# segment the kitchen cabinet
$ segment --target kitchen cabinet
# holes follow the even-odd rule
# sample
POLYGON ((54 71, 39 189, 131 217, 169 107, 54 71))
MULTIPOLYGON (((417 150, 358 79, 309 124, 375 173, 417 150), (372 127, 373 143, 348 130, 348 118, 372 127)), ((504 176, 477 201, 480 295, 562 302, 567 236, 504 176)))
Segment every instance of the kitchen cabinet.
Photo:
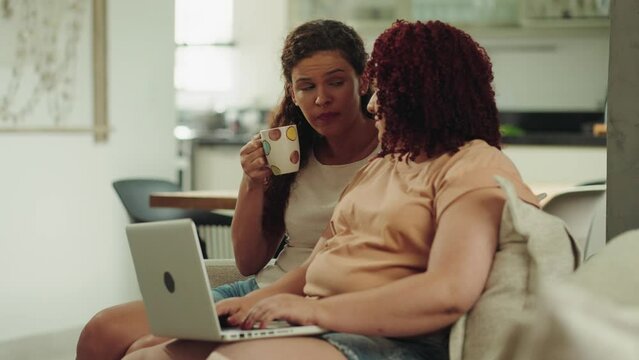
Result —
POLYGON ((447 22, 464 29, 480 27, 502 29, 512 32, 513 28, 519 29, 526 28, 600 28, 609 26, 608 8, 610 0, 352 0, 348 1, 336 0, 298 0, 289 2, 289 29, 306 21, 319 18, 334 19, 346 22, 355 28, 370 47, 376 37, 396 19, 419 20, 439 20, 447 22))
POLYGON ((372 43, 380 33, 391 25, 395 20, 400 18, 409 19, 411 15, 411 0, 352 0, 348 1, 336 0, 296 0, 289 2, 289 28, 293 28, 307 21, 315 19, 335 19, 351 25, 362 37, 368 49, 372 48, 372 43))
POLYGON ((521 13, 520 22, 522 26, 537 27, 578 27, 582 28, 605 27, 609 27, 609 14, 610 0, 521 0, 521 13))
POLYGON ((565 187, 593 181, 605 180, 607 171, 607 154, 606 147, 596 146, 564 146, 532 145, 508 145, 503 146, 504 153, 512 160, 519 170, 524 180, 531 185, 554 187, 565 187))
POLYGON ((193 146, 192 163, 192 179, 193 189, 198 190, 221 190, 238 189, 243 175, 243 171, 240 164, 240 157, 239 153, 243 144, 217 145, 195 141, 193 146))
MULTIPOLYGON (((515 163, 525 181, 532 186, 534 191, 544 191, 548 189, 557 189, 591 181, 602 180, 606 178, 606 148, 599 146, 555 146, 515 145, 507 144, 503 146, 504 153, 515 163)), ((226 190, 238 188, 243 174, 240 164, 239 152, 242 145, 219 145, 196 142, 193 155, 193 189, 200 190, 226 190)))
MULTIPOLYGON (((374 39, 397 18, 440 18, 461 27, 475 38, 489 52, 493 65, 497 103, 501 113, 540 113, 540 123, 550 123, 546 116, 551 113, 602 114, 607 94, 608 47, 609 31, 606 16, 592 16, 588 22, 581 18, 552 17, 552 8, 533 8, 525 10, 521 7, 526 1, 494 0, 296 0, 287 2, 288 23, 286 27, 291 28, 307 20, 319 18, 331 18, 341 20, 353 26, 364 38, 369 51, 374 39), (462 16, 462 12, 445 12, 455 7, 459 10, 474 6, 484 6, 485 11, 462 16), (509 14, 488 14, 494 9, 510 6, 509 14), (518 17, 513 18, 512 6, 518 9, 518 17), (580 19, 585 22, 571 22, 580 19)), ((581 138, 579 125, 573 133, 552 133, 557 129, 543 128, 525 137, 506 139, 505 151, 515 162, 528 182, 550 184, 572 184, 606 178, 606 151, 604 138, 581 138)), ((239 150, 244 140, 233 143, 202 138, 194 140, 193 167, 193 189, 228 189, 238 187, 242 174, 239 159, 239 150)), ((566 3, 562 0, 534 0, 538 4, 551 2, 556 6, 566 3)), ((592 5, 594 0, 580 0, 579 3, 592 5)), ((563 123, 568 119, 555 120, 563 123)), ((277 52, 281 45, 278 39, 277 52)))

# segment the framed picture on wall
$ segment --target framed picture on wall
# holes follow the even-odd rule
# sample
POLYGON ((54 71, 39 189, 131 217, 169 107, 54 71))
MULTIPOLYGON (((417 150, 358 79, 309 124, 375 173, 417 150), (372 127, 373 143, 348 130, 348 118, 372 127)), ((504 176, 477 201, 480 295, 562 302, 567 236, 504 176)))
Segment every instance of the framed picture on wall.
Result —
POLYGON ((93 134, 96 142, 107 141, 109 130, 107 109, 106 18, 106 0, 13 1, 9 0, 0 0, 0 41, 3 45, 0 51, 0 132, 73 132, 93 134))

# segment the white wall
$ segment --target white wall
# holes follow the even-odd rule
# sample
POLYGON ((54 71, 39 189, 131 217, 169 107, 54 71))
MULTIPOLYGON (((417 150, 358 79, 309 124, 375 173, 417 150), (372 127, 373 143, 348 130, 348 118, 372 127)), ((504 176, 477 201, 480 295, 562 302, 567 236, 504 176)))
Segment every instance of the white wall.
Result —
POLYGON ((505 31, 503 35, 496 31, 492 31, 492 36, 485 33, 477 36, 476 40, 486 48, 493 64, 497 105, 503 111, 603 111, 607 92, 607 80, 609 32, 608 28, 594 29, 522 29, 518 31, 505 31))
POLYGON ((0 341, 78 326, 85 323, 93 313, 104 307, 139 297, 124 231, 127 217, 111 186, 112 180, 123 177, 148 176, 175 178, 175 144, 171 133, 175 122, 174 96, 172 83, 173 61, 173 2, 148 0, 108 0, 108 16, 109 118, 114 130, 107 144, 95 144, 89 134, 0 134, 0 328, 0 341))

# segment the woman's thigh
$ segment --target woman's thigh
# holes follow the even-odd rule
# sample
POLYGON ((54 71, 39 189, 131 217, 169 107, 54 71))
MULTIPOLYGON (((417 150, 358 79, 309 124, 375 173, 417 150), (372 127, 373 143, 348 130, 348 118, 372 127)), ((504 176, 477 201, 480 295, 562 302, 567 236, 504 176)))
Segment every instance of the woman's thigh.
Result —
POLYGON ((281 359, 302 358, 306 360, 328 360, 332 359, 339 360, 346 360, 346 357, 335 347, 322 339, 315 337, 287 337, 281 338, 263 339, 232 343, 222 345, 215 349, 206 360, 236 359, 259 359, 263 360, 274 359, 281 359))
POLYGON ((205 360, 214 351, 218 344, 210 342, 200 341, 178 340, 174 340, 162 344, 151 347, 138 350, 130 353, 121 359, 124 360, 143 360, 147 359, 162 360, 197 360, 195 359, 205 360))
POLYGON ((184 360, 255 359, 265 360, 272 359, 283 359, 299 357, 309 360, 328 360, 332 359, 339 360, 346 359, 336 348, 325 341, 314 337, 294 337, 290 338, 279 338, 244 341, 226 344, 218 344, 209 342, 177 340, 172 342, 137 351, 126 356, 123 360, 141 360, 145 359, 164 360, 184 360))

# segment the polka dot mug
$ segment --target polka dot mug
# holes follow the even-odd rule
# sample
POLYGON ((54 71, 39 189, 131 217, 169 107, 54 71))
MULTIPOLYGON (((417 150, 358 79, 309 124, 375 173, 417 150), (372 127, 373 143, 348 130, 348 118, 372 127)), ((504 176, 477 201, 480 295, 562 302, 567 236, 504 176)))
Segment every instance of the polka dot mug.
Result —
POLYGON ((274 175, 278 175, 295 172, 299 170, 300 154, 298 134, 296 125, 286 125, 288 126, 279 127, 260 131, 260 136, 262 141, 262 145, 267 159, 268 164, 274 175))

